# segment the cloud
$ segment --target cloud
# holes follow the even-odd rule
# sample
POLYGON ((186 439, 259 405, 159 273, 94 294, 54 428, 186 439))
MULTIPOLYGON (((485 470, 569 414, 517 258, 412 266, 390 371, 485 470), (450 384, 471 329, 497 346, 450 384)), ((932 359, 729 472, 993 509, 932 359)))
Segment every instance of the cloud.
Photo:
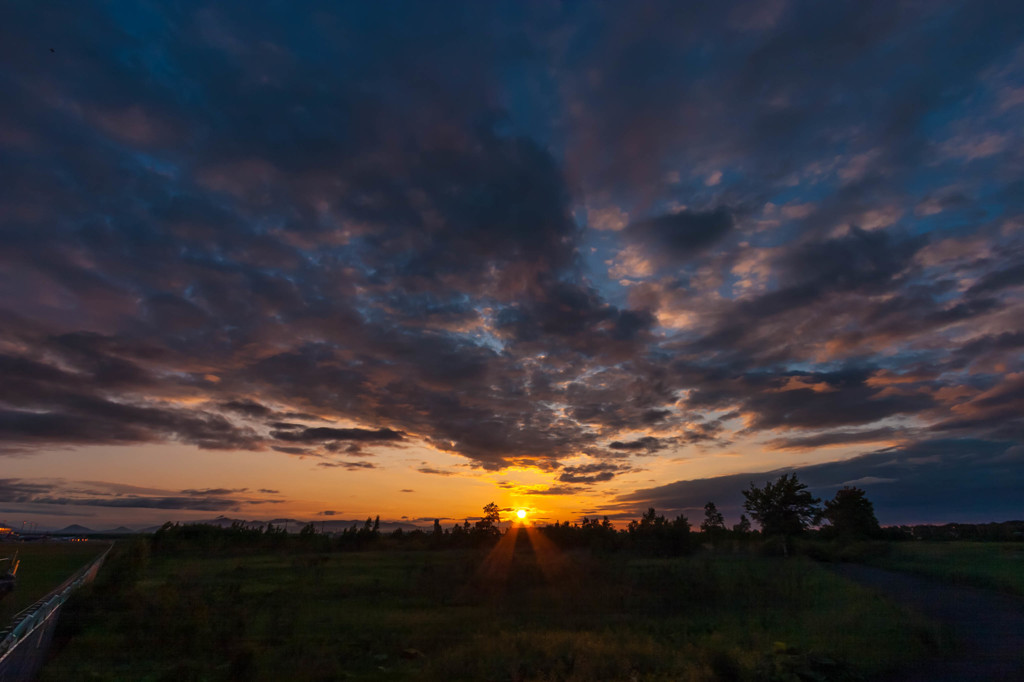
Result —
POLYGON ((279 440, 307 443, 322 443, 332 441, 345 441, 378 443, 403 440, 404 435, 400 432, 387 428, 373 429, 353 428, 310 427, 296 433, 291 431, 272 431, 271 436, 279 440))
MULTIPOLYGON (((179 12, 156 6, 126 12, 69 10, 44 21, 58 56, 35 46, 40 9, 27 3, 4 17, 0 75, 16 108, 0 117, 0 186, 5 188, 0 248, 0 455, 89 456, 86 446, 130 446, 144 458, 151 444, 178 443, 214 451, 272 451, 348 470, 388 467, 385 450, 421 446, 454 455, 483 472, 528 465, 566 479, 553 489, 582 490, 622 471, 561 466, 586 454, 627 468, 634 458, 689 455, 735 441, 762 443, 780 453, 912 443, 929 433, 959 443, 1024 441, 1013 377, 1020 372, 1023 194, 1018 173, 1021 123, 1020 5, 953 2, 942 6, 832 3, 796 12, 785 2, 743 6, 653 1, 643 13, 612 3, 368 7, 339 4, 314 15, 232 1, 179 12)), ((127 496, 202 499, 202 494, 135 492, 127 496)), ((423 464, 419 471, 443 476, 457 473, 423 464)))
POLYGON ((206 511, 237 511, 247 505, 284 504, 286 499, 268 499, 247 494, 247 489, 208 488, 183 490, 177 495, 169 491, 102 481, 69 481, 62 479, 0 479, 0 494, 12 502, 24 504, 87 507, 133 508, 206 511))
POLYGON ((424 467, 426 466, 417 468, 417 471, 421 473, 434 475, 445 476, 454 476, 459 474, 456 471, 440 469, 432 467, 424 467))
POLYGON ((361 461, 329 461, 317 463, 317 466, 331 468, 343 468, 350 471, 356 471, 366 469, 373 469, 378 468, 377 465, 371 462, 361 461))
POLYGON ((224 488, 208 488, 199 490, 191 489, 182 490, 181 493, 185 495, 194 496, 218 496, 248 492, 247 488, 230 489, 224 488))
POLYGON ((317 456, 316 450, 315 451, 300 447, 282 446, 277 446, 270 446, 272 450, 286 454, 302 456, 317 456))
POLYGON ((991 272, 986 275, 977 283, 968 290, 968 294, 976 295, 996 292, 1008 288, 1024 285, 1024 261, 1011 267, 991 272))
POLYGON ((603 462, 595 463, 564 467, 557 478, 558 482, 570 484, 590 484, 612 480, 619 473, 629 468, 603 462))
POLYGON ((1024 474, 1002 457, 1012 446, 1005 442, 963 439, 936 439, 919 441, 902 447, 886 448, 846 460, 793 467, 767 472, 750 473, 676 482, 620 495, 618 500, 638 510, 651 506, 672 512, 699 509, 706 501, 713 501, 724 513, 736 519, 743 510, 741 490, 775 479, 783 473, 792 472, 817 495, 827 499, 842 485, 856 485, 867 491, 881 523, 980 521, 1012 519, 1017 512, 1017 491, 1024 482, 1024 474))
POLYGON ((241 414, 248 417, 265 417, 273 413, 269 408, 257 402, 249 400, 236 400, 225 402, 220 404, 220 408, 241 414))
MULTIPOLYGON (((106 499, 94 498, 66 497, 36 497, 31 501, 38 504, 93 506, 119 508, 136 508, 182 510, 217 511, 232 511, 241 508, 236 500, 215 497, 201 498, 189 496, 185 497, 123 497, 106 499)), ((248 504, 283 503, 279 500, 259 500, 248 504)))
POLYGON ((546 488, 533 488, 517 489, 517 494, 536 496, 569 496, 584 492, 584 488, 571 485, 559 485, 557 486, 550 486, 546 488))
POLYGON ((650 436, 646 436, 630 441, 612 441, 608 447, 614 450, 642 452, 647 453, 652 453, 665 448, 667 446, 666 442, 662 439, 650 436))
POLYGON ((685 210, 660 216, 631 224, 627 229, 628 236, 633 240, 642 244, 651 256, 661 259, 668 263, 683 261, 696 257, 701 251, 713 245, 724 237, 736 224, 730 211, 722 206, 713 210, 704 212, 685 210))
POLYGON ((845 445, 853 443, 866 443, 883 441, 902 440, 906 431, 889 427, 854 431, 831 431, 807 436, 775 439, 768 442, 771 449, 780 450, 810 451, 818 448, 839 445, 845 445))

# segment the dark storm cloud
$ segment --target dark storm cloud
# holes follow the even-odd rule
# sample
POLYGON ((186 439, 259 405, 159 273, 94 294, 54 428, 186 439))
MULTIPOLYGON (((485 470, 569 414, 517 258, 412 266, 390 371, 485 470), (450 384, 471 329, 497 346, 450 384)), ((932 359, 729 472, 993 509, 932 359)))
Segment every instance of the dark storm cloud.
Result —
POLYGON ((1020 263, 1011 267, 989 273, 980 281, 969 289, 968 293, 975 295, 996 292, 1008 288, 1024 285, 1024 263, 1020 263))
POLYGON ((11 502, 29 502, 34 496, 48 492, 52 489, 50 485, 38 483, 34 483, 20 479, 0 479, 0 497, 11 502))
POLYGON ((271 410, 265 406, 257 402, 248 400, 237 400, 225 402, 220 404, 221 408, 229 411, 234 412, 250 417, 265 417, 271 414, 271 410))
MULTIPOLYGON (((696 386, 685 402, 688 406, 698 409, 736 408, 751 415, 751 429, 815 429, 870 424, 896 415, 921 413, 938 405, 935 399, 929 392, 892 393, 884 386, 871 381, 877 371, 871 368, 851 367, 846 369, 820 373, 790 373, 776 374, 760 372, 729 376, 710 374, 694 382, 696 386)), ((823 438, 821 434, 811 438, 823 438)))
POLYGON ((81 396, 64 396, 53 408, 53 412, 32 412, 0 409, 0 442, 28 445, 46 443, 85 444, 100 444, 137 443, 173 439, 210 449, 254 449, 259 441, 251 430, 237 427, 219 415, 190 412, 185 410, 130 406, 103 399, 81 396))
POLYGON ((934 400, 928 395, 892 396, 881 397, 881 391, 868 387, 858 386, 823 392, 806 389, 787 390, 779 393, 761 393, 748 399, 744 405, 756 414, 755 426, 768 429, 783 427, 809 428, 856 424, 872 423, 891 416, 907 413, 917 413, 935 405, 934 400))
MULTIPOLYGON (((845 236, 807 242, 781 252, 774 274, 780 285, 767 292, 728 305, 714 316, 717 322, 704 337, 692 344, 695 351, 734 354, 737 361, 746 363, 777 362, 805 352, 805 348, 845 330, 814 324, 819 315, 836 316, 835 305, 842 304, 842 313, 858 320, 857 334, 863 335, 871 331, 899 335, 918 334, 928 314, 942 307, 935 299, 944 292, 918 295, 913 289, 905 291, 914 256, 924 244, 924 239, 895 237, 884 232, 872 233, 855 228, 845 236)), ((926 326, 935 327, 943 323, 934 321, 926 326)))
MULTIPOLYGON (((799 246, 784 257, 781 263, 781 276, 789 288, 781 290, 796 298, 807 288, 821 295, 836 291, 859 291, 865 293, 892 288, 894 279, 908 267, 911 259, 924 244, 922 238, 901 238, 885 232, 869 232, 856 227, 845 236, 810 242, 799 246)), ((764 305, 763 300, 751 305, 764 305)))
MULTIPOLYGON (((50 509, 45 509, 45 516, 70 517, 74 517, 78 518, 94 516, 94 514, 80 510, 62 511, 50 509)), ((0 513, 20 516, 37 511, 30 507, 26 506, 24 507, 12 508, 8 507, 6 508, 0 507, 0 513)))
POLYGON ((1005 333, 984 335, 972 339, 954 352, 957 366, 965 366, 976 360, 995 354, 1000 354, 1005 351, 1013 352, 1020 348, 1024 347, 1024 332, 1003 332, 1005 333))
POLYGON ((320 443, 332 441, 346 441, 378 443, 400 441, 404 439, 403 433, 387 428, 376 429, 316 427, 311 427, 297 433, 290 431, 272 431, 271 436, 279 440, 307 443, 320 443))
POLYGON ((957 404, 955 412, 950 418, 934 424, 930 428, 935 432, 965 436, 984 436, 993 439, 1024 441, 1024 374, 1019 373, 1008 376, 984 391, 957 404))
POLYGON ((630 238, 641 243, 652 253, 671 262, 678 262, 696 257, 700 252, 716 243, 735 226, 735 222, 731 213, 723 207, 708 212, 684 210, 677 213, 667 214, 632 224, 627 229, 627 233, 630 238))
POLYGON ((564 467, 557 479, 560 482, 570 484, 589 484, 611 480, 619 473, 629 468, 612 464, 600 463, 564 467))
POLYGON ((211 489, 188 489, 180 491, 183 495, 196 496, 220 496, 238 493, 243 493, 249 490, 246 488, 231 489, 223 488, 215 488, 211 489))
POLYGON ((768 442, 771 448, 777 450, 786 450, 805 451, 827 446, 860 443, 867 443, 888 440, 900 440, 905 436, 902 430, 889 427, 882 428, 854 431, 834 431, 806 436, 774 439, 768 442))
POLYGON ((944 522, 1005 520, 1019 516, 1018 490, 1024 482, 1024 470, 1019 466, 1023 450, 1009 442, 969 439, 924 440, 904 447, 880 450, 848 460, 764 473, 741 474, 709 479, 682 481, 621 496, 620 500, 634 503, 637 510, 652 505, 665 509, 696 509, 709 499, 735 519, 742 510, 742 490, 775 479, 784 472, 793 471, 819 497, 830 499, 841 486, 850 485, 864 489, 874 504, 879 520, 884 523, 928 521, 944 522))
POLYGON ((439 469, 431 467, 423 467, 417 468, 417 471, 424 474, 429 474, 443 476, 453 476, 458 475, 459 472, 439 469))
POLYGON ((550 496, 573 495, 586 492, 586 488, 581 486, 565 485, 551 486, 545 489, 535 489, 517 490, 519 494, 535 496, 550 496))
POLYGON ((662 449, 668 445, 661 439, 649 436, 647 436, 631 441, 614 441, 610 443, 608 447, 613 450, 647 452, 655 452, 662 449))
MULTIPOLYGON (((909 3, 780 3, 778 12, 760 12, 735 4, 703 5, 655 2, 643 12, 624 12, 614 3, 574 7, 581 25, 565 52, 566 89, 573 96, 571 160, 591 190, 622 194, 622 186, 657 188, 668 170, 682 169, 684 196, 706 196, 705 177, 724 165, 741 165, 743 176, 730 191, 748 196, 764 193, 834 159, 838 140, 869 156, 862 174, 870 178, 914 167, 929 150, 927 116, 976 87, 975 78, 1018 46, 1020 37, 1007 27, 1021 20, 1021 8, 970 3, 926 7, 909 3), (695 167, 697 178, 684 175, 695 167)), ((844 202, 858 201, 866 192, 879 193, 878 186, 862 186, 846 195, 844 202)), ((848 171, 849 183, 865 178, 848 171)))
POLYGON ((299 447, 282 446, 272 445, 271 448, 272 450, 286 454, 303 456, 307 455, 316 456, 319 454, 314 450, 309 450, 305 448, 299 447))
POLYGON ((651 341, 648 333, 655 321, 650 311, 621 309, 604 302, 595 289, 577 284, 558 281, 545 283, 539 294, 522 303, 503 308, 497 319, 497 330, 512 336, 517 342, 540 343, 545 346, 563 344, 586 355, 613 354, 617 348, 633 352, 640 344, 651 341))
POLYGON ((342 468, 351 471, 355 471, 367 469, 373 469, 377 468, 377 465, 371 462, 359 461, 332 461, 330 462, 321 462, 316 466, 331 468, 342 468))
MULTIPOLYGON (((212 497, 206 498, 187 496, 189 497, 130 497, 106 498, 60 497, 37 497, 30 501, 38 504, 61 505, 94 506, 117 508, 138 508, 180 510, 219 511, 231 511, 239 509, 240 505, 236 500, 224 498, 212 497)), ((262 500, 254 503, 280 503, 284 501, 262 500)))
POLYGON ((247 489, 206 488, 182 490, 180 496, 157 489, 150 489, 100 481, 89 481, 75 482, 61 479, 53 480, 0 479, 0 495, 13 502, 26 504, 121 508, 139 508, 208 511, 222 511, 237 510, 246 505, 283 504, 285 500, 273 500, 245 494, 247 489))

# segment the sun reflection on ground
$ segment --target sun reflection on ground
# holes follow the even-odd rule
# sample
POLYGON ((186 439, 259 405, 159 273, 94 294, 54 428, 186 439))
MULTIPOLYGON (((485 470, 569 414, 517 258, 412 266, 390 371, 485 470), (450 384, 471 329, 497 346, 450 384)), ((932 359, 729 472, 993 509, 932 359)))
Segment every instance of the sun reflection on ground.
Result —
POLYGON ((568 556, 557 548, 539 529, 527 523, 515 523, 501 537, 485 558, 479 570, 480 575, 494 592, 504 592, 510 572, 517 569, 513 567, 518 553, 519 561, 536 562, 546 582, 552 585, 558 583, 570 569, 568 556), (519 541, 521 532, 525 535, 528 542, 528 548, 519 541))

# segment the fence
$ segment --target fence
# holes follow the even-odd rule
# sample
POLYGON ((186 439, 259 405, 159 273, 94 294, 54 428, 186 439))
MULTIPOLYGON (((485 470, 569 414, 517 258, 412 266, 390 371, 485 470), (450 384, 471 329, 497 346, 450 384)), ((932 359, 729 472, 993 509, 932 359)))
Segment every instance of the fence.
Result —
POLYGON ((45 661, 61 607, 73 591, 82 585, 92 581, 109 552, 110 548, 47 595, 16 615, 8 627, 0 631, 0 682, 21 682, 32 679, 45 661))

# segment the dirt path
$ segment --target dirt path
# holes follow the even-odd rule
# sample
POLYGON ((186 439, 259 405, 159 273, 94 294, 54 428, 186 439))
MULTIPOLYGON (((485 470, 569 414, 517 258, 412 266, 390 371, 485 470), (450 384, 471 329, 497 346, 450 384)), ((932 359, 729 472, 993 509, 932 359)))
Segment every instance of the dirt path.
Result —
POLYGON ((950 634, 953 644, 947 654, 935 660, 885 679, 889 681, 923 682, 950 681, 1024 681, 1024 599, 998 592, 942 583, 926 578, 859 565, 844 564, 834 566, 834 570, 841 575, 880 592, 893 601, 911 608, 942 625, 944 632, 950 634))

